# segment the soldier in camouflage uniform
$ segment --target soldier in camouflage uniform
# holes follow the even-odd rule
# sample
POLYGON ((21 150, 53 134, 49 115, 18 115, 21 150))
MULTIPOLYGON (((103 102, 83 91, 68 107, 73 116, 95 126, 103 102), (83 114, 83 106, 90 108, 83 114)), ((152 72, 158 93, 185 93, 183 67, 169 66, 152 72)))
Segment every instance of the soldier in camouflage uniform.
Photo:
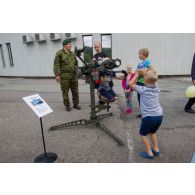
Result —
POLYGON ((68 93, 69 93, 69 89, 71 90, 72 94, 72 99, 74 106, 75 109, 79 110, 82 108, 77 104, 79 103, 78 84, 78 79, 76 74, 78 66, 78 62, 75 55, 72 51, 70 51, 72 46, 71 43, 71 41, 67 39, 66 39, 62 42, 63 48, 64 49, 59 50, 56 54, 54 61, 54 73, 56 77, 56 81, 59 82, 60 82, 62 92, 64 103, 65 106, 67 111, 71 111, 68 93))

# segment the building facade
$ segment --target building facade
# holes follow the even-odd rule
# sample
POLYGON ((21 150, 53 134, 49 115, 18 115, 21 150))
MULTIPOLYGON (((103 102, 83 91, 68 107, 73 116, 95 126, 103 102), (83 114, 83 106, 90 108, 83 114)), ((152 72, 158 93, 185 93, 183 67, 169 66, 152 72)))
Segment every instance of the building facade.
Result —
MULTIPOLYGON (((150 52, 149 58, 153 66, 160 75, 189 75, 191 70, 192 58, 195 51, 195 34, 185 33, 178 34, 162 33, 158 34, 154 33, 111 33, 113 34, 105 33, 33 33, 29 34, 13 33, 2 33, 0 36, 0 76, 29 77, 53 77, 53 63, 56 52, 62 48, 62 44, 63 39, 68 38, 72 39, 73 49, 74 52, 74 47, 82 48, 84 45, 87 49, 83 57, 89 63, 94 53, 93 45, 95 41, 101 41, 103 49, 111 58, 118 58, 122 60, 122 64, 118 70, 125 69, 127 64, 131 64, 135 68, 139 61, 138 52, 140 48, 148 48, 150 52)), ((81 62, 79 65, 82 66, 81 62)))

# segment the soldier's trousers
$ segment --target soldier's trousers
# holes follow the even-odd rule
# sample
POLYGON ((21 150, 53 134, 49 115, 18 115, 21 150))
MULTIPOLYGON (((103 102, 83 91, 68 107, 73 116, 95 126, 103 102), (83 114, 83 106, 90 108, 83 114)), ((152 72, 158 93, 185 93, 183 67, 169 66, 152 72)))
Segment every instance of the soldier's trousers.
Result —
POLYGON ((72 100, 74 105, 78 105, 79 101, 78 86, 78 79, 76 78, 66 79, 68 78, 61 78, 61 82, 60 82, 63 98, 64 104, 65 106, 69 106, 70 105, 68 93, 69 93, 69 89, 71 90, 72 94, 72 100))

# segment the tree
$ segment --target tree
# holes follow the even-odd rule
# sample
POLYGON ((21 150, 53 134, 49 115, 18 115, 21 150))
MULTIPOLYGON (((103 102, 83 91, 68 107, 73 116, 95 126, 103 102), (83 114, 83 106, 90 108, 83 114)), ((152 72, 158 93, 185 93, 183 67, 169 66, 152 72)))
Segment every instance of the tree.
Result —
POLYGON ((93 48, 91 47, 85 47, 84 55, 84 59, 85 63, 91 63, 93 58, 93 48))

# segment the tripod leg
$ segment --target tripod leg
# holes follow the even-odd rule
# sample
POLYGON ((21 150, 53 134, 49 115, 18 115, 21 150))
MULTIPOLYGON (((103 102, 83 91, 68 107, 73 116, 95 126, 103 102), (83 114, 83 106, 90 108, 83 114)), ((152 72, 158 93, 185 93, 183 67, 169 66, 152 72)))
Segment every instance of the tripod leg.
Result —
POLYGON ((85 119, 81 119, 81 120, 74 121, 58 125, 54 126, 51 127, 50 130, 55 130, 68 127, 72 127, 77 126, 86 125, 90 124, 90 121, 85 119))
POLYGON ((97 121, 96 125, 111 137, 120 145, 123 146, 121 145, 125 145, 121 139, 117 137, 114 133, 111 132, 111 130, 104 126, 102 123, 98 122, 97 121))
POLYGON ((112 113, 108 113, 106 114, 102 114, 97 116, 97 119, 100 120, 109 116, 112 116, 114 114, 112 113))

